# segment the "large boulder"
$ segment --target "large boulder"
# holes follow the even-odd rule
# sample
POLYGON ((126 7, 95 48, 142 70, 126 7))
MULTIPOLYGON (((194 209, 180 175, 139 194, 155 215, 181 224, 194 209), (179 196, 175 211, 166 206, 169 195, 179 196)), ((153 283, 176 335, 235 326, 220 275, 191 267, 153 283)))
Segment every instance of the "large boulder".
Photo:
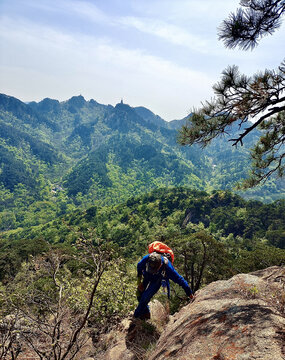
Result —
POLYGON ((149 355, 149 360, 163 360, 167 359, 184 360, 188 359, 195 360, 281 360, 285 360, 285 292, 284 288, 285 280, 285 267, 272 267, 249 274, 239 274, 228 280, 214 282, 197 292, 194 302, 186 306, 178 313, 172 316, 168 324, 157 343, 155 350, 149 355))
POLYGON ((169 311, 167 310, 165 305, 164 305, 159 301, 155 299, 156 300, 151 301, 149 307, 150 305, 151 319, 152 323, 155 324, 156 327, 160 329, 164 329, 169 320, 169 311))

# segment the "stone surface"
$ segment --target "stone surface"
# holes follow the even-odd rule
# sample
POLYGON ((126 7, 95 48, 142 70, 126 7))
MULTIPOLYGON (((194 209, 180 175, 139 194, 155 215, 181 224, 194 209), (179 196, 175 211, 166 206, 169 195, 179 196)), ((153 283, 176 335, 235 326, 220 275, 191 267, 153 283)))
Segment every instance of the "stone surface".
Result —
POLYGON ((150 305, 151 319, 153 323, 155 323, 156 326, 160 328, 164 328, 167 323, 168 323, 169 319, 169 314, 165 307, 162 303, 157 300, 155 300, 150 303, 150 305))
POLYGON ((168 320, 168 313, 164 306, 157 300, 153 300, 150 304, 151 320, 145 321, 139 319, 135 319, 131 317, 122 321, 118 327, 108 334, 105 335, 100 339, 101 347, 108 349, 102 352, 97 354, 97 358, 104 360, 144 360, 149 357, 148 353, 149 349, 154 347, 162 331, 165 327, 168 320))
POLYGON ((250 274, 239 274, 229 280, 213 282, 197 293, 194 302, 186 306, 178 313, 171 317, 169 322, 156 345, 155 350, 149 355, 149 360, 163 360, 167 359, 184 360, 268 360, 285 360, 285 313, 284 309, 285 301, 285 268, 273 267, 250 274))
MULTIPOLYGON (((103 336, 100 341, 107 349, 107 351, 103 352, 100 358, 103 360, 134 360, 135 358, 134 354, 127 348, 126 340, 131 321, 130 319, 124 319, 119 326, 119 327, 108 334, 103 336)), ((99 359, 98 355, 97 356, 99 359)))

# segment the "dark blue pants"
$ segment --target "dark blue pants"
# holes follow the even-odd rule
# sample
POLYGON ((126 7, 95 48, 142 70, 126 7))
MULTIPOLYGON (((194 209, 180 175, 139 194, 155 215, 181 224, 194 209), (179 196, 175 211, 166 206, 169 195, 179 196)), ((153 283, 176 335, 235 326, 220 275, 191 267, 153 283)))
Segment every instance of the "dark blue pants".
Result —
POLYGON ((139 300, 139 303, 134 313, 134 317, 138 318, 145 315, 150 313, 148 305, 151 299, 159 289, 161 285, 161 279, 156 280, 158 281, 153 282, 149 282, 148 286, 146 288, 143 292, 139 300))

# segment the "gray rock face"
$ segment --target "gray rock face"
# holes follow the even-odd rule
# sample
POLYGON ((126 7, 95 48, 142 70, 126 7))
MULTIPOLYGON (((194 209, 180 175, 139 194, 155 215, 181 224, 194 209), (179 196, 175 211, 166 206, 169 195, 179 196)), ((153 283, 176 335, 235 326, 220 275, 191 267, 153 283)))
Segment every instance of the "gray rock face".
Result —
POLYGON ((256 359, 263 360, 285 360, 285 267, 272 267, 250 274, 239 274, 229 280, 214 282, 197 292, 194 302, 186 306, 178 313, 171 317, 167 326, 161 335, 154 350, 150 355, 149 360, 163 360, 167 359, 184 360, 252 360, 256 359))

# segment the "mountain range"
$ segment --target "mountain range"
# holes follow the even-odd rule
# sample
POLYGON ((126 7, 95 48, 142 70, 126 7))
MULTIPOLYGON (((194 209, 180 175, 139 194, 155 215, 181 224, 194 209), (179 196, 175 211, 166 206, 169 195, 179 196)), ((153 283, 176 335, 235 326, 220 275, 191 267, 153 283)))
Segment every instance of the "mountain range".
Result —
MULTIPOLYGON (((211 145, 202 150, 196 146, 184 147, 177 144, 178 129, 186 122, 186 118, 167 122, 145 107, 131 107, 122 101, 115 106, 100 104, 92 99, 87 102, 81 94, 62 102, 47 98, 39 102, 25 103, 11 96, 0 94, 0 188, 6 200, 1 206, 7 205, 7 198, 24 189, 31 198, 40 199, 39 195, 44 189, 53 193, 64 192, 67 197, 78 204, 108 204, 117 203, 155 188, 164 187, 186 186, 201 190, 232 189, 236 182, 246 177, 250 167, 250 159, 249 150, 258 134, 257 130, 249 135, 243 147, 233 148, 226 138, 215 139, 211 145)), ((255 198, 267 202, 285 196, 285 181, 271 179, 262 187, 241 193, 245 198, 255 198)), ((232 134, 242 130, 232 127, 232 134)))

